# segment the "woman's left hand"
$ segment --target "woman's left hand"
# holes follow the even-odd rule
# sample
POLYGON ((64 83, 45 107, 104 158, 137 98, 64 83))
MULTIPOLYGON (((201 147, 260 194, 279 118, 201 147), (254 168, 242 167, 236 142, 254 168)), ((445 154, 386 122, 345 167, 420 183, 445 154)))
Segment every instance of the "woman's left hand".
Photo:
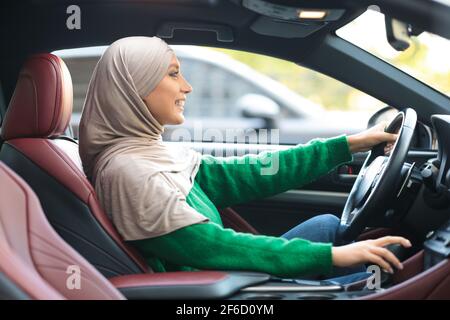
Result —
POLYGON ((351 153, 363 152, 371 150, 373 146, 381 143, 386 142, 387 144, 384 150, 385 154, 389 153, 391 151, 398 136, 398 134, 394 134, 385 132, 384 130, 388 122, 383 122, 366 130, 360 133, 348 136, 347 138, 351 153))

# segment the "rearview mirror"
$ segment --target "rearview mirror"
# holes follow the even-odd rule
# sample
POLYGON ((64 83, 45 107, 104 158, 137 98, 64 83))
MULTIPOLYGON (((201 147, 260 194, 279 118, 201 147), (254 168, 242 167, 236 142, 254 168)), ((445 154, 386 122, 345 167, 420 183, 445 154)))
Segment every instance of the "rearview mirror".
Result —
POLYGON ((411 41, 411 36, 416 36, 423 32, 423 30, 417 28, 412 25, 390 17, 385 16, 385 21, 386 33, 387 39, 389 43, 395 50, 400 51, 404 51, 410 47, 411 41))
POLYGON ((409 48, 411 41, 410 36, 409 25, 405 23, 395 19, 385 16, 385 22, 387 39, 389 43, 395 50, 399 51, 403 51, 409 48))

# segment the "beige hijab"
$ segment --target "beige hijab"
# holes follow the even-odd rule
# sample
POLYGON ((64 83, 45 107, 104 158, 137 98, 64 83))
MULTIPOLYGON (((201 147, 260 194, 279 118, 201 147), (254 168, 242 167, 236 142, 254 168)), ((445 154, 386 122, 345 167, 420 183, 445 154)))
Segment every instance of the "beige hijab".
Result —
POLYGON ((166 74, 174 53, 166 43, 157 37, 128 37, 114 42, 105 52, 95 68, 88 90, 79 129, 80 154, 85 172, 92 182, 102 205, 125 240, 135 240, 160 236, 186 226, 209 220, 186 203, 186 196, 190 191, 201 160, 201 155, 191 149, 170 147, 163 142, 161 136, 164 129, 152 115, 143 100, 158 84, 166 74))

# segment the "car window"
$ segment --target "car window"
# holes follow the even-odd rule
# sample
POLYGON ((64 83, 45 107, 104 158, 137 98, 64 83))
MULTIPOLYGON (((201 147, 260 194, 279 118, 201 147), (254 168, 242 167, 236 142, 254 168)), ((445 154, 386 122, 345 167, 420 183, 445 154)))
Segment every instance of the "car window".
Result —
POLYGON ((411 37, 411 46, 404 51, 397 51, 389 45, 386 36, 385 15, 375 10, 380 10, 376 6, 372 6, 360 16, 337 31, 337 35, 396 67, 447 95, 450 96, 450 59, 448 59, 448 52, 450 52, 450 41, 437 35, 426 32, 422 32, 420 35, 411 37))
MULTIPOLYGON (((185 133, 177 134, 177 128, 168 126, 163 136, 164 140, 181 141, 210 141, 211 133, 204 132, 209 129, 222 132, 214 135, 214 142, 232 142, 247 141, 241 132, 260 133, 262 129, 276 130, 277 139, 271 139, 272 143, 295 144, 306 142, 313 138, 355 133, 364 129, 371 114, 383 107, 383 103, 357 90, 338 81, 314 71, 299 66, 293 63, 270 57, 241 51, 193 46, 180 46, 174 45, 173 48, 181 64, 181 71, 193 88, 193 92, 188 95, 184 112, 186 120, 182 127, 189 132, 187 138, 185 133), (202 132, 195 134, 199 124, 202 132), (232 137, 227 139, 227 129, 232 137)), ((91 75, 98 61, 106 47, 92 47, 55 51, 66 63, 72 76, 74 91, 74 105, 71 123, 75 137, 78 137, 78 125, 91 75)), ((258 143, 264 143, 264 139, 257 139, 258 143)))
POLYGON ((238 99, 247 93, 264 94, 263 91, 250 82, 232 73, 228 70, 220 66, 216 65, 197 59, 179 57, 180 63, 182 67, 182 73, 194 89, 189 95, 186 102, 185 113, 185 117, 241 117, 239 110, 234 107, 238 99))
POLYGON ((88 87, 91 76, 94 70, 95 66, 98 61, 99 57, 95 56, 96 57, 76 58, 68 58, 64 60, 71 74, 73 85, 73 113, 81 113, 88 87))

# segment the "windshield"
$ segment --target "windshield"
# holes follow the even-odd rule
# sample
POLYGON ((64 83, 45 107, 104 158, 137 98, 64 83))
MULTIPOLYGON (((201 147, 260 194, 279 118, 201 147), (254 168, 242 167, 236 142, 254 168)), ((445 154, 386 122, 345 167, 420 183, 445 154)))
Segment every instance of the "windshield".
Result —
POLYGON ((384 14, 376 11, 371 8, 353 21, 337 31, 337 35, 380 58, 447 95, 450 96, 450 60, 448 57, 450 50, 450 41, 446 39, 430 33, 424 32, 417 37, 412 37, 411 45, 406 51, 397 51, 391 47, 386 38, 386 34, 384 18, 384 14))

